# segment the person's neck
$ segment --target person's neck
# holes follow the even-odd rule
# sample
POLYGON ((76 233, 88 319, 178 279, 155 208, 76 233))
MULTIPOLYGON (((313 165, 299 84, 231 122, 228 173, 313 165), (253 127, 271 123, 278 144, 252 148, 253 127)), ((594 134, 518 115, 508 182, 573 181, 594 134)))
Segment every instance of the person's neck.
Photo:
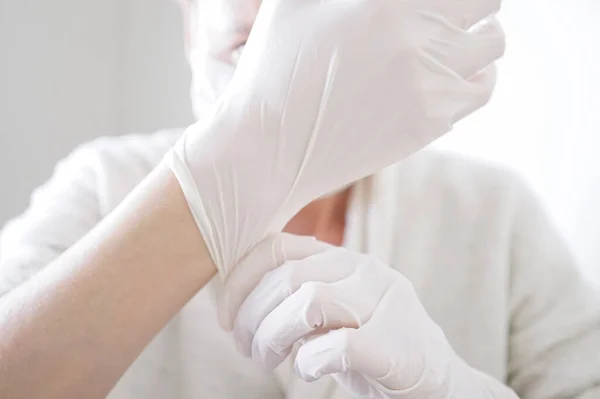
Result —
POLYGON ((350 187, 338 193, 313 201, 299 212, 286 226, 284 230, 286 232, 299 235, 314 236, 318 239, 336 245, 342 245, 345 227, 346 215, 350 191, 350 187))

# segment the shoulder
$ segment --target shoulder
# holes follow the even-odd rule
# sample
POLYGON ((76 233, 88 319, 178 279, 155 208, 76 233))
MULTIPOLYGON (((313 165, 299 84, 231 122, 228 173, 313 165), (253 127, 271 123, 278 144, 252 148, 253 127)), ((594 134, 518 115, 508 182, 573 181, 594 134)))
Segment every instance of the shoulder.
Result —
POLYGON ((87 164, 99 169, 126 166, 128 170, 137 166, 146 169, 152 169, 162 158, 165 153, 183 133, 182 129, 156 131, 152 133, 136 133, 119 136, 103 136, 80 145, 66 158, 62 161, 87 164))
POLYGON ((71 242, 79 238, 81 233, 92 227, 117 205, 152 169, 179 136, 179 129, 148 134, 134 134, 115 137, 101 137, 80 145, 67 156, 58 162, 50 178, 43 184, 33 191, 28 207, 24 213, 6 223, 0 235, 0 245, 4 255, 10 247, 18 247, 18 243, 38 241, 49 242, 71 242), (69 223, 73 224, 68 228, 59 228, 69 223))
MULTIPOLYGON (((182 134, 183 129, 174 129, 148 133, 130 134, 119 136, 110 136, 100 137, 80 145, 68 156, 57 164, 54 175, 50 182, 54 180, 83 180, 94 185, 93 189, 97 196, 101 214, 105 214, 114 209, 135 186, 144 179, 161 160, 164 155, 182 134)), ((73 189, 77 188, 77 183, 71 182, 73 189)))
POLYGON ((426 183, 432 183, 465 189, 473 188, 482 189, 503 189, 524 185, 522 179, 516 171, 505 165, 493 162, 480 160, 473 157, 449 151, 433 150, 425 150, 410 157, 395 166, 398 171, 398 177, 405 177, 412 176, 426 183))
POLYGON ((426 150, 413 155, 404 161, 393 166, 391 173, 394 177, 396 189, 409 191, 421 196, 434 196, 443 200, 460 202, 466 206, 481 204, 498 207, 515 207, 528 198, 532 196, 531 190, 519 174, 507 166, 480 160, 460 154, 446 151, 426 150))
POLYGON ((147 135, 132 135, 100 138, 81 145, 58 163, 50 179, 35 190, 31 197, 29 205, 24 213, 8 222, 0 233, 0 297, 25 281, 55 259, 86 234, 114 207, 118 204, 137 183, 150 171, 179 135, 175 130, 147 135))

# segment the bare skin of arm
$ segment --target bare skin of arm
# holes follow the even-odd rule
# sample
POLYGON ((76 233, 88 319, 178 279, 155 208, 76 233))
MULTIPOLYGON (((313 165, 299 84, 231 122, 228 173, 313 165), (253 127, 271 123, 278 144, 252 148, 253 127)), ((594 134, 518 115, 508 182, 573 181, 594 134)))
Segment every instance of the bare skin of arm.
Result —
POLYGON ((0 300, 0 398, 103 398, 149 342, 189 299, 215 275, 216 270, 177 181, 167 167, 159 166, 118 208, 85 237, 37 275, 0 300))

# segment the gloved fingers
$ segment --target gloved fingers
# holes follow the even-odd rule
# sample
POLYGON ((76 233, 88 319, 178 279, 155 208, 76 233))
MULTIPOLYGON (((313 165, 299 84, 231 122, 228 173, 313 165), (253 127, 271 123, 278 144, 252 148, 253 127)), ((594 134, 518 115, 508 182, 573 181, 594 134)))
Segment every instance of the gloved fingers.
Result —
POLYGON ((389 365, 385 360, 376 355, 381 351, 377 349, 379 342, 364 336, 360 329, 342 328, 327 333, 314 339, 309 340, 300 347, 295 358, 295 369, 298 376, 308 382, 318 379, 325 375, 341 373, 352 371, 369 377, 386 375, 389 370, 389 365))
POLYGON ((454 104, 455 108, 453 112, 454 117, 451 122, 455 123, 474 112, 488 103, 491 98, 496 83, 497 75, 496 65, 493 64, 481 71, 468 80, 461 82, 460 95, 456 97, 454 104))
MULTIPOLYGON (((314 382, 322 376, 328 374, 332 374, 333 378, 342 386, 351 392, 362 398, 369 398, 386 399, 387 397, 380 390, 376 388, 379 384, 355 371, 351 370, 344 372, 335 372, 335 368, 332 369, 332 373, 326 372, 328 370, 317 370, 318 366, 328 362, 318 358, 321 354, 309 346, 305 349, 300 349, 306 344, 324 337, 327 334, 317 334, 300 341, 301 345, 294 362, 296 374, 306 382, 314 382)), ((332 335, 341 330, 332 330, 332 335)))
POLYGON ((218 307, 218 316, 220 324, 225 331, 232 331, 235 317, 243 302, 257 285, 264 275, 288 261, 300 260, 324 251, 332 247, 326 243, 318 241, 312 237, 280 233, 267 238, 257 245, 230 273, 225 283, 224 293, 219 300, 218 307))
MULTIPOLYGON (((317 333, 344 327, 357 328, 365 324, 371 318, 381 299, 385 297, 389 287, 396 279, 380 269, 372 262, 362 262, 366 257, 355 255, 353 265, 356 265, 355 269, 340 269, 347 277, 333 283, 328 283, 317 281, 308 281, 271 311, 259 325, 252 342, 252 357, 270 367, 278 365, 287 355, 296 342, 317 333)), ((324 263, 323 267, 332 267, 324 263)), ((325 271, 319 270, 320 276, 325 271)))
POLYGON ((419 3, 419 7, 423 9, 445 17, 445 19, 455 26, 462 29, 469 29, 486 18, 497 13, 501 7, 502 0, 414 0, 419 3))
POLYGON ((505 49, 505 38, 504 33, 498 20, 494 18, 479 26, 471 32, 467 32, 449 25, 445 26, 446 33, 438 36, 431 45, 430 50, 436 60, 460 76, 464 79, 469 79, 503 56, 505 49))
POLYGON ((228 314, 235 315, 233 334, 239 348, 244 356, 252 356, 251 348, 254 337, 264 319, 278 306, 297 291, 306 281, 335 282, 341 280, 351 274, 355 268, 355 263, 351 262, 340 261, 340 256, 344 250, 330 246, 326 251, 306 258, 302 260, 287 262, 264 276, 238 309, 230 309, 228 314))
POLYGON ((299 348, 294 363, 295 373, 306 382, 313 382, 326 375, 330 375, 341 385, 359 397, 364 398, 383 399, 390 398, 385 394, 391 391, 372 377, 370 373, 385 373, 387 369, 380 358, 373 358, 367 350, 373 345, 373 341, 365 343, 360 330, 344 329, 334 330, 309 340, 299 348), (356 371, 357 367, 366 371, 356 371))
POLYGON ((324 329, 338 328, 344 326, 358 327, 362 324, 360 318, 351 307, 332 298, 332 287, 320 282, 310 282, 305 284, 268 315, 260 325, 252 342, 252 358, 269 368, 274 368, 282 362, 289 353, 295 342, 313 334, 324 331, 324 329))
MULTIPOLYGON (((308 348, 304 350, 300 349, 297 354, 294 364, 296 374, 306 382, 314 382, 324 375, 331 374, 334 379, 343 387, 350 392, 361 398, 385 399, 389 398, 384 393, 386 389, 382 387, 380 383, 353 370, 349 370, 345 372, 336 372, 334 367, 331 372, 323 372, 327 370, 317 370, 319 364, 323 364, 327 362, 319 358, 320 353, 311 353, 314 348, 308 348), (302 358, 297 358, 299 354, 302 358)), ((301 341, 302 345, 317 340, 326 334, 318 334, 301 341)), ((334 333, 341 330, 335 330, 331 333, 334 333)))
POLYGON ((443 361, 448 358, 447 345, 443 333, 428 316, 409 281, 403 278, 397 278, 380 299, 367 322, 358 328, 343 328, 331 331, 314 339, 307 340, 298 350, 295 361, 297 375, 308 382, 324 375, 354 372, 366 378, 370 385, 383 392, 406 390, 419 384, 427 370, 428 358, 432 356, 438 357, 443 361), (420 342, 421 337, 430 337, 425 347, 420 342))
MULTIPOLYGON (((435 132, 444 129, 449 132, 455 123, 479 109, 488 103, 491 98, 496 82, 496 67, 494 63, 468 80, 462 79, 452 71, 443 67, 437 62, 430 62, 429 67, 438 69, 439 75, 444 74, 448 76, 431 82, 423 89, 428 91, 433 102, 430 107, 436 111, 429 114, 429 121, 433 127, 429 128, 424 124, 423 132, 430 131, 432 136, 429 140, 435 139, 435 132)), ((427 137, 427 133, 423 133, 423 137, 427 137)))

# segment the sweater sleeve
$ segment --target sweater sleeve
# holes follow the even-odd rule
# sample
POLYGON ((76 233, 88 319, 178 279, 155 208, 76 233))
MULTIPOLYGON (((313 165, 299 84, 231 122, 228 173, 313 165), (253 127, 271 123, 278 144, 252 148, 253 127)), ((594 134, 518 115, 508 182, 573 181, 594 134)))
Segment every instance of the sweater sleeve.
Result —
POLYGON ((508 384, 524 399, 578 398, 583 399, 600 398, 600 296, 598 290, 584 279, 565 244, 532 194, 522 187, 517 190, 517 204, 513 227, 510 296, 510 309, 511 319, 508 358, 508 384))
POLYGON ((100 160, 95 147, 95 141, 80 147, 66 158, 58 163, 51 178, 43 185, 33 192, 28 209, 20 216, 7 223, 0 236, 0 298, 26 281, 55 259, 82 237, 101 220, 98 192, 98 172, 100 160))

